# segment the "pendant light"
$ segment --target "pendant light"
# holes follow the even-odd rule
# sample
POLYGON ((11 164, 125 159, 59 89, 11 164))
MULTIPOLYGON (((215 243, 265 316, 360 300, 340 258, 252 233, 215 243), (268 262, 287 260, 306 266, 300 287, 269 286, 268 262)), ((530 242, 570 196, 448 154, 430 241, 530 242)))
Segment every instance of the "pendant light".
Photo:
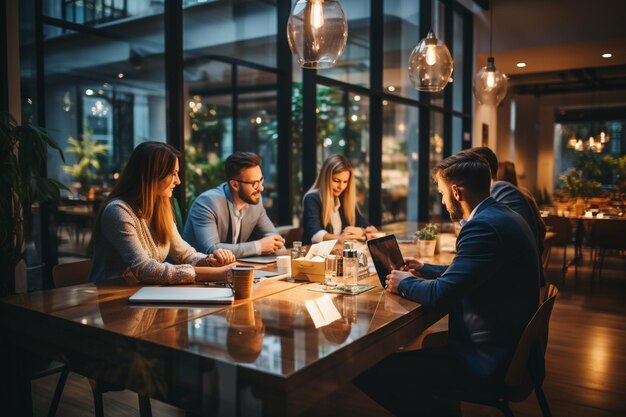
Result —
POLYGON ((421 40, 411 53, 408 65, 408 72, 411 82, 418 91, 423 92, 438 92, 443 90, 449 81, 453 71, 453 59, 445 43, 436 37, 431 29, 425 38, 421 40))
POLYGON ((493 31, 493 2, 490 2, 490 45, 488 61, 486 66, 481 68, 475 76, 473 82, 473 91, 476 98, 482 105, 492 105, 497 106, 503 100, 507 93, 508 77, 504 74, 496 70, 494 57, 492 55, 493 31))
POLYGON ((287 27, 288 43, 293 54, 302 68, 313 69, 320 69, 333 67, 346 46, 348 29, 345 14, 338 0, 297 0, 294 4, 289 17, 287 27))

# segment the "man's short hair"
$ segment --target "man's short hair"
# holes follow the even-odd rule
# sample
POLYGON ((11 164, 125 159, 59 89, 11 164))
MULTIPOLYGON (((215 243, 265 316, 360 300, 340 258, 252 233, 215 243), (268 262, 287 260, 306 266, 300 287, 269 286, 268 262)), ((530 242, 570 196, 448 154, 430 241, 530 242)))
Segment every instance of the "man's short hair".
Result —
POLYGON ((485 160, 488 164, 491 175, 491 178, 495 180, 497 178, 498 164, 498 160, 496 154, 489 148, 485 146, 479 147, 474 147, 467 150, 468 151, 473 152, 485 160))
POLYGON ((261 158, 257 154, 250 152, 235 152, 228 157, 225 162, 225 176, 227 181, 233 179, 238 179, 240 172, 244 169, 261 165, 261 158))
POLYGON ((456 184, 465 188, 472 194, 489 194, 491 182, 490 170, 487 162, 476 153, 470 150, 465 150, 444 159, 434 168, 433 175, 433 179, 441 178, 449 185, 456 184))

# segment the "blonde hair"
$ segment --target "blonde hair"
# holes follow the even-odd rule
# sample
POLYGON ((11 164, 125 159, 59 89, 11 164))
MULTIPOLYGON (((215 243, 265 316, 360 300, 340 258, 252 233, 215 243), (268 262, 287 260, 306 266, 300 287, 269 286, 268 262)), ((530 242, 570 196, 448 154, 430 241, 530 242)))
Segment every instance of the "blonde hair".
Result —
POLYGON ((313 186, 308 190, 306 194, 317 191, 318 190, 322 204, 322 224, 325 226, 329 224, 334 205, 334 198, 332 194, 332 176, 346 171, 350 173, 348 184, 346 188, 339 197, 346 222, 351 226, 355 226, 356 210, 356 199, 355 182, 351 164, 346 156, 338 154, 330 156, 323 164, 313 186))
POLYGON ((111 200, 121 199, 131 206, 139 218, 144 219, 148 222, 153 240, 159 244, 163 244, 172 239, 175 225, 175 219, 171 199, 158 195, 161 181, 170 176, 175 168, 175 162, 181 156, 180 152, 170 145, 158 142, 144 142, 137 146, 133 151, 117 183, 102 206, 95 223, 94 235, 96 236, 100 234, 99 225, 102 211, 111 200))

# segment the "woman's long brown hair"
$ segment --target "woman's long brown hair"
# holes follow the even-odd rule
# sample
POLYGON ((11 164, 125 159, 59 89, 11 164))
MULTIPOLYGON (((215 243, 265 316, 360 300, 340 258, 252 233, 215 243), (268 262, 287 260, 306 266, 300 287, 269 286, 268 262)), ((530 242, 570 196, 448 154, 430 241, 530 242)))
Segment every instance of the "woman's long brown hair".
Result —
POLYGON ((100 220, 102 211, 111 200, 120 199, 129 204, 138 216, 148 222, 154 242, 162 245, 171 239, 174 228, 174 216, 171 199, 158 196, 160 182, 172 174, 175 168, 175 162, 181 156, 180 152, 170 145, 163 143, 150 141, 139 144, 132 153, 117 183, 102 206, 95 223, 94 236, 98 236, 100 232, 100 220))

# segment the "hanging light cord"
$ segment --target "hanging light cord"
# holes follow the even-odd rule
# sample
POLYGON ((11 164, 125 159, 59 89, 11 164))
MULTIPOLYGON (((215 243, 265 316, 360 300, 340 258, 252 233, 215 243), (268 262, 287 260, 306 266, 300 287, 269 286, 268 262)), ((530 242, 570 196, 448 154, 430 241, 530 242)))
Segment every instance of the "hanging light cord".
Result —
POLYGON ((493 31, 493 1, 490 1, 490 45, 489 56, 492 57, 492 51, 493 31))

